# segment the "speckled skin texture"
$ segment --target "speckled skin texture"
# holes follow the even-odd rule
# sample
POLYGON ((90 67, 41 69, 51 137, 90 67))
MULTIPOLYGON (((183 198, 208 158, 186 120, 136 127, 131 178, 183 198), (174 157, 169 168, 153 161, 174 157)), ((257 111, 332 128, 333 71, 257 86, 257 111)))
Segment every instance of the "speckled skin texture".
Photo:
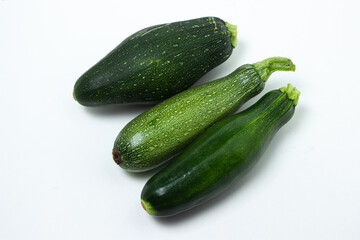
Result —
POLYGON ((119 45, 78 79, 74 87, 74 98, 81 104, 87 106, 97 106, 113 104, 136 103, 153 103, 167 98, 189 87, 203 75, 229 58, 232 52, 231 35, 223 20, 213 17, 206 17, 197 19, 153 26, 137 32, 126 39, 119 45))
POLYGON ((263 90, 265 83, 260 77, 252 65, 248 64, 240 67, 226 77, 189 89, 168 99, 145 112, 127 124, 119 134, 114 144, 114 149, 118 151, 121 157, 120 166, 130 171, 145 171, 154 168, 163 163, 187 145, 205 129, 227 115, 236 111, 245 102, 263 90))
POLYGON ((214 197, 226 189, 254 166, 261 156, 278 130, 293 116, 295 109, 293 101, 289 99, 286 93, 276 90, 268 93, 255 104, 245 111, 223 119, 207 130, 167 166, 152 177, 144 186, 141 197, 145 207, 149 207, 149 213, 156 216, 169 216, 174 215, 194 207, 214 197))

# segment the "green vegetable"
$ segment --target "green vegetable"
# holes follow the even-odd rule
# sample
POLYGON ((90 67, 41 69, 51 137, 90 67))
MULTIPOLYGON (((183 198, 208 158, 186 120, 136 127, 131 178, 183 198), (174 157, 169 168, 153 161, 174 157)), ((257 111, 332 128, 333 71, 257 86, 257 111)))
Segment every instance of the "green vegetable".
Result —
POLYGON ((214 197, 223 191, 247 172, 256 163, 267 147, 278 130, 293 116, 300 92, 289 84, 287 87, 272 91, 263 96, 258 102, 246 110, 242 112, 226 118, 215 124, 193 142, 184 152, 174 159, 171 163, 156 174, 147 182, 142 191, 141 198, 142 205, 149 214, 157 216, 169 216, 174 215, 194 207, 214 197))
POLYGON ((98 106, 111 104, 134 103, 146 103, 158 102, 186 89, 206 73, 229 58, 236 43, 236 27, 214 16, 184 21, 158 25, 146 28, 133 34, 127 38, 108 54, 79 78, 75 84, 73 94, 74 98, 81 104, 87 106, 98 106))
POLYGON ((248 100, 262 91, 266 81, 271 74, 277 70, 290 71, 295 71, 295 66, 290 59, 279 57, 273 57, 252 65, 250 64, 243 65, 227 76, 217 80, 189 89, 166 100, 138 116, 126 125, 116 138, 113 149, 113 158, 117 164, 121 167, 129 171, 145 171, 156 167, 163 163, 190 143, 204 130, 222 118, 234 112, 243 104, 248 100))

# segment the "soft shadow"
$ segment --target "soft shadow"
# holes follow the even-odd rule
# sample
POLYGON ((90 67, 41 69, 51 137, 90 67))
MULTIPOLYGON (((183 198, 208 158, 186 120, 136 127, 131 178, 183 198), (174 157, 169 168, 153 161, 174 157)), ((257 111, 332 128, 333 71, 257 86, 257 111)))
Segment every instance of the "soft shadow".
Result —
POLYGON ((143 172, 131 172, 125 171, 128 176, 134 178, 134 179, 147 180, 151 177, 156 173, 163 169, 164 168, 178 155, 183 151, 181 149, 179 152, 170 158, 165 162, 159 166, 151 170, 143 172))
POLYGON ((131 178, 138 180, 145 181, 143 180, 147 181, 150 178, 155 174, 168 165, 169 162, 167 162, 154 169, 148 171, 142 172, 131 172, 125 171, 126 175, 131 178))

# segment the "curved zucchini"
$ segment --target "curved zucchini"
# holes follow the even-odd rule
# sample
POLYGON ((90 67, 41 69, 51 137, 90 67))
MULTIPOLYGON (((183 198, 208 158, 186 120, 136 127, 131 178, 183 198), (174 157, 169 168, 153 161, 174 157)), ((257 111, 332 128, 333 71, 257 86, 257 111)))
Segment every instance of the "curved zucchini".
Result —
POLYGON ((174 215, 194 207, 212 198, 222 192, 236 180, 242 176, 255 164, 263 153, 278 130, 293 116, 300 92, 289 84, 287 87, 272 91, 263 96, 258 102, 243 112, 233 115, 222 120, 207 130, 199 137, 181 154, 167 166, 156 174, 147 182, 142 191, 141 196, 142 205, 149 214, 157 216, 169 216, 174 215))
POLYGON ((243 65, 227 76, 217 80, 194 87, 176 95, 166 100, 140 115, 127 124, 118 135, 115 141, 113 149, 113 159, 121 167, 129 171, 139 172, 152 169, 163 163, 186 146, 197 136, 204 130, 222 118, 234 112, 243 104, 248 100, 262 91, 266 81, 271 74, 277 70, 290 71, 295 71, 295 66, 290 59, 281 57, 273 57, 252 65, 250 64, 243 65))
POLYGON ((236 43, 236 26, 215 17, 205 17, 191 20, 158 25, 146 28, 135 33, 127 38, 101 60, 82 75, 75 84, 73 93, 74 99, 84 106, 98 106, 111 104, 134 103, 151 103, 165 99, 189 87, 203 75, 229 58, 236 43))

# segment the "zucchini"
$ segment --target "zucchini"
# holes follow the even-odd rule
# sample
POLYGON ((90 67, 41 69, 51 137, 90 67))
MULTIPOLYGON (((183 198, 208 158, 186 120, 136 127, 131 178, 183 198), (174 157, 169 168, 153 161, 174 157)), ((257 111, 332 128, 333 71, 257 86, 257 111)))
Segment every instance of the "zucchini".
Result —
POLYGON ((149 214, 156 216, 171 216, 192 208, 214 197, 223 191, 253 167, 263 153, 278 130, 293 116, 300 92, 289 84, 287 87, 272 91, 263 96, 258 102, 243 112, 228 117, 220 121, 207 130, 167 166, 154 175, 145 185, 141 194, 141 204, 149 214))
POLYGON ((151 103, 160 101, 188 88, 206 73, 229 58, 236 43, 236 26, 215 17, 205 17, 191 20, 153 26, 141 30, 128 37, 102 59, 82 75, 75 84, 73 94, 76 101, 85 106, 97 106, 113 104, 136 103, 151 103))
POLYGON ((176 95, 166 100, 140 115, 127 124, 118 135, 115 141, 113 149, 113 158, 115 162, 128 171, 139 172, 152 169, 163 163, 186 146, 204 130, 222 118, 234 112, 243 104, 248 100, 262 91, 264 87, 265 82, 272 73, 277 70, 291 71, 295 71, 295 66, 290 59, 281 57, 273 57, 257 63, 243 65, 227 76, 217 80, 194 87, 176 95))

